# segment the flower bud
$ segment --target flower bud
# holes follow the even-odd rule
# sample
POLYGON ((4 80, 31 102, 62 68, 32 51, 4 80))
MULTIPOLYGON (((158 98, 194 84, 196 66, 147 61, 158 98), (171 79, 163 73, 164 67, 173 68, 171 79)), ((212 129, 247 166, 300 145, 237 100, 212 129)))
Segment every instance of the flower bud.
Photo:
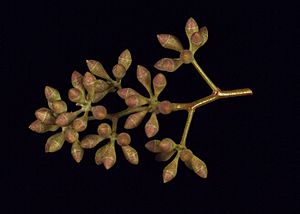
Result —
POLYGON ((121 88, 123 89, 119 89, 117 92, 119 96, 123 99, 125 99, 130 96, 135 95, 136 95, 140 94, 133 89, 131 88, 121 88))
POLYGON ((75 131, 80 132, 84 131, 87 127, 88 123, 88 118, 87 114, 84 114, 84 115, 80 117, 75 119, 72 123, 72 127, 75 131))
POLYGON ((93 96, 95 92, 95 84, 96 80, 95 76, 91 73, 90 72, 86 72, 83 78, 83 83, 84 87, 89 94, 89 96, 93 97, 93 96))
POLYGON ((37 119, 39 119, 42 123, 47 124, 49 125, 54 124, 55 120, 55 118, 52 113, 50 109, 46 108, 42 107, 44 108, 41 108, 35 111, 35 115, 37 119))
POLYGON ((103 137, 104 138, 108 138, 111 134, 112 132, 111 127, 110 125, 106 123, 103 123, 99 125, 97 130, 99 135, 103 137))
POLYGON ((73 128, 69 127, 64 131, 64 136, 66 141, 70 143, 73 143, 77 141, 79 137, 78 131, 77 133, 73 128))
POLYGON ((89 149, 93 148, 99 144, 99 143, 105 139, 105 138, 102 137, 98 135, 92 134, 85 136, 81 141, 80 143, 81 147, 85 149, 89 149))
POLYGON ((173 72, 179 68, 179 67, 182 63, 183 62, 179 59, 164 58, 160 60, 153 66, 157 69, 162 71, 173 72))
POLYGON ((183 50, 182 44, 180 42, 178 38, 172 35, 168 34, 158 34, 157 37, 160 43, 164 48, 171 49, 176 51, 180 51, 179 52, 183 50))
POLYGON ((166 183, 170 181, 175 177, 177 173, 178 163, 178 158, 175 158, 164 168, 163 173, 163 182, 166 183))
POLYGON ((173 150, 169 152, 163 152, 159 153, 155 156, 155 160, 158 161, 167 161, 175 154, 176 150, 173 150))
POLYGON ((105 119, 106 115, 107 115, 107 111, 105 107, 101 105, 96 105, 98 106, 93 106, 91 109, 92 113, 94 118, 98 120, 102 120, 105 119))
POLYGON ((44 133, 48 131, 56 131, 59 127, 55 125, 48 125, 43 123, 39 120, 36 120, 30 124, 29 129, 30 129, 35 132, 40 133, 44 133))
POLYGON ((186 24, 185 29, 187 37, 190 39, 191 35, 194 33, 199 31, 199 28, 197 23, 193 18, 189 18, 189 19, 186 24))
POLYGON ((162 151, 159 145, 161 141, 159 140, 152 140, 148 142, 145 144, 145 147, 150 151, 154 153, 158 153, 162 152, 162 151))
POLYGON ((192 62, 194 59, 193 53, 189 50, 184 50, 180 53, 180 57, 181 61, 185 64, 188 64, 192 62))
POLYGON ((195 52, 198 48, 202 46, 207 42, 208 38, 208 32, 206 27, 202 27, 199 32, 194 33, 191 38, 192 51, 195 52))
POLYGON ((95 93, 102 92, 103 92, 109 89, 110 86, 109 85, 106 81, 99 79, 98 78, 95 82, 95 93))
POLYGON ((95 60, 86 60, 87 65, 89 69, 91 72, 92 73, 97 76, 101 78, 109 80, 111 79, 110 77, 105 70, 101 63, 95 60))
POLYGON ((47 143, 45 145, 45 152, 55 152, 61 149, 63 145, 65 138, 64 140, 64 135, 61 131, 60 133, 57 133, 48 138, 47 143))
POLYGON ((118 59, 118 64, 124 65, 123 66, 126 70, 126 72, 131 64, 132 60, 130 52, 128 49, 127 49, 123 51, 120 55, 118 59))
POLYGON ((107 144, 103 146, 98 149, 95 154, 95 163, 98 165, 102 164, 103 159, 110 145, 111 144, 107 144))
POLYGON ((135 128, 140 124, 147 113, 147 111, 140 111, 142 112, 138 112, 130 115, 126 120, 124 127, 126 129, 131 129, 135 128))
POLYGON ((145 125, 145 132, 148 138, 150 138, 156 135, 159 130, 159 124, 157 118, 156 113, 152 113, 150 118, 146 124, 145 125))
POLYGON ((84 91, 83 81, 83 77, 79 72, 75 71, 72 74, 71 78, 71 82, 73 87, 78 89, 82 91, 84 91))
POLYGON ((66 112, 61 114, 56 118, 55 122, 57 125, 61 127, 69 125, 76 117, 78 115, 74 112, 66 112))
POLYGON ((72 144, 71 151, 72 156, 77 163, 78 163, 82 160, 84 152, 84 151, 83 147, 82 149, 78 142, 76 142, 72 144))
POLYGON ((149 71, 149 70, 144 67, 140 65, 138 65, 137 68, 137 73, 136 73, 138 81, 145 87, 149 94, 153 93, 152 92, 151 87, 151 75, 149 71))
POLYGON ((172 151, 175 147, 176 145, 174 141, 172 139, 168 138, 164 138, 159 144, 160 151, 164 152, 168 152, 172 151))
POLYGON ((116 64, 113 68, 112 71, 114 76, 117 80, 121 79, 125 76, 126 72, 126 70, 124 66, 120 64, 116 64))
POLYGON ((183 149, 180 153, 180 159, 184 162, 186 162, 192 159, 193 155, 192 151, 189 149, 183 149))
POLYGON ((61 99, 60 94, 57 89, 53 88, 49 86, 46 86, 44 91, 45 93, 46 99, 49 101, 59 100, 61 99))
POLYGON ((92 103, 97 103, 101 100, 107 95, 108 91, 108 90, 101 92, 97 92, 95 93, 93 98, 92 99, 92 103))
POLYGON ((52 109, 54 113, 59 114, 63 113, 67 111, 67 104, 62 100, 55 100, 57 101, 53 101, 51 105, 51 109, 52 109))
POLYGON ((162 74, 160 73, 156 75, 153 79, 153 83, 154 93, 157 98, 161 92, 162 92, 165 87, 166 87, 167 83, 165 76, 162 74))
POLYGON ((130 96, 125 99, 125 104, 126 102, 127 106, 133 108, 131 107, 136 107, 144 105, 148 103, 148 99, 145 97, 141 95, 132 95, 130 96))
POLYGON ((196 174, 203 178, 206 178, 207 176, 207 168, 205 163, 197 157, 194 155, 190 161, 191 165, 193 169, 196 174))
POLYGON ((105 145, 99 149, 97 151, 95 155, 95 161, 97 165, 99 165, 103 163, 104 167, 108 170, 109 169, 115 164, 116 160, 116 155, 114 145, 113 143, 110 143, 105 145))
POLYGON ((172 103, 166 100, 161 102, 158 104, 158 111, 163 114, 165 115, 171 113, 173 109, 172 103))
POLYGON ((139 159, 138 154, 136 150, 130 146, 126 145, 128 146, 122 146, 122 150, 125 157, 131 164, 137 165, 139 161, 139 159))
POLYGON ((129 134, 124 132, 123 132, 119 134, 118 133, 117 140, 118 145, 122 146, 126 146, 130 144, 131 140, 131 138, 129 134))
POLYGON ((68 97, 70 101, 77 103, 84 103, 85 101, 84 95, 82 91, 80 89, 74 88, 70 88, 72 89, 69 89, 68 93, 68 97))

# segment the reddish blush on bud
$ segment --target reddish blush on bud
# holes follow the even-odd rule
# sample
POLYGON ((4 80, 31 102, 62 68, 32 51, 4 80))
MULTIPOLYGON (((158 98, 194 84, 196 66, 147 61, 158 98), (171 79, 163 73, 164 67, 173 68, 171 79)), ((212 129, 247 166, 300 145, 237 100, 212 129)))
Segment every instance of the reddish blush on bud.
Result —
POLYGON ((81 162, 82 159, 84 154, 84 149, 82 148, 81 147, 78 142, 74 142, 76 143, 73 143, 71 149, 71 153, 73 158, 77 163, 81 162))
POLYGON ((98 135, 92 134, 86 136, 81 140, 80 144, 82 148, 89 149, 93 148, 99 144, 99 143, 105 139, 105 138, 102 137, 98 135))
POLYGON ((175 154, 176 150, 173 150, 169 152, 163 152, 159 153, 155 156, 155 160, 158 161, 167 161, 175 154))
POLYGON ((189 39, 190 37, 193 33, 200 31, 199 30, 199 28, 197 23, 192 17, 190 18, 189 18, 186 24, 185 29, 186 33, 188 37, 189 39))
POLYGON ((152 113, 150 118, 146 124, 145 127, 145 132, 148 138, 150 138, 156 135, 159 130, 159 124, 157 118, 156 113, 152 113))
POLYGON ((102 162, 104 166, 107 170, 109 169, 115 164, 116 160, 116 156, 114 144, 108 144, 108 147, 105 153, 103 159, 102 157, 102 162))
POLYGON ((72 123, 72 127, 75 131, 80 132, 84 131, 87 127, 88 123, 88 119, 87 115, 82 115, 84 116, 75 119, 72 123))
POLYGON ((127 49, 123 51, 120 55, 118 59, 118 64, 124 65, 123 66, 126 70, 127 71, 131 64, 132 60, 131 54, 129 50, 127 49))
POLYGON ((184 162, 190 161, 192 159, 193 155, 192 151, 189 149, 185 149, 181 151, 180 154, 180 159, 184 162))
POLYGON ((162 74, 160 73, 156 75, 153 79, 153 83, 154 93, 157 98, 159 95, 163 90, 166 86, 167 85, 167 81, 165 76, 162 74))
POLYGON ((130 115, 126 120, 124 127, 126 129, 132 129, 137 127, 142 121, 147 113, 147 111, 140 111, 142 112, 138 112, 130 115))
POLYGON ((119 80, 120 79, 121 79, 125 76, 126 72, 126 70, 124 66, 120 64, 116 64, 113 68, 112 71, 115 78, 119 80))
POLYGON ((168 34, 158 34, 157 37, 160 43, 164 48, 171 49, 176 51, 180 51, 179 52, 183 50, 182 44, 181 43, 178 38, 172 35, 168 34))
POLYGON ((62 100, 55 100, 57 101, 53 101, 51 106, 51 110, 52 109, 54 113, 59 114, 63 113, 67 111, 67 104, 62 100))
POLYGON ((70 101, 77 103, 83 103, 84 101, 84 96, 81 90, 76 88, 72 88, 70 89, 69 89, 68 93, 68 97, 70 101))
POLYGON ((175 158, 164 168, 163 173, 163 182, 166 183, 170 181, 175 177, 177 173, 178 163, 178 158, 175 158))
POLYGON ((158 106, 158 111, 163 114, 165 115, 171 113, 173 109, 172 104, 172 103, 166 100, 161 102, 160 102, 158 106))
POLYGON ((139 65, 137 67, 137 71, 136 75, 139 82, 145 87, 149 94, 153 93, 152 92, 151 87, 151 75, 148 69, 143 66, 139 65))
POLYGON ((35 132, 40 133, 44 133, 48 131, 48 127, 50 126, 43 123, 39 120, 36 120, 30 124, 29 129, 30 129, 35 132))
POLYGON ((107 114, 107 111, 105 107, 101 105, 96 105, 98 106, 93 106, 91 109, 93 115, 95 119, 100 120, 106 119, 105 118, 107 114))
POLYGON ((152 140, 148 142, 145 144, 145 147, 150 151, 154 153, 158 153, 162 152, 160 147, 159 146, 159 145, 161 141, 159 140, 152 140))
POLYGON ((101 78, 109 80, 111 79, 105 70, 102 64, 99 62, 95 60, 86 60, 87 65, 89 69, 91 72, 92 73, 97 76, 101 78))
POLYGON ((140 94, 133 89, 131 88, 121 88, 123 89, 119 89, 117 92, 119 96, 123 99, 125 99, 130 96, 135 95, 136 95, 140 94))
POLYGON ((176 144, 175 143, 172 139, 168 138, 165 138, 160 142, 159 147, 162 152, 169 152, 173 150, 176 144))
POLYGON ((73 128, 69 127, 64 131, 64 136, 66 141, 70 143, 74 143, 74 142, 78 141, 79 136, 78 132, 76 132, 73 128))
POLYGON ((35 115, 37 119, 41 121, 42 123, 47 124, 49 125, 54 124, 55 120, 55 118, 52 113, 50 109, 43 107, 35 111, 35 115))
POLYGON ((122 146, 126 146, 130 144, 131 140, 131 138, 129 134, 124 132, 123 132, 119 134, 118 133, 117 140, 118 145, 122 146))
POLYGON ((129 162, 134 165, 137 165, 139 161, 139 159, 138 154, 136 150, 130 146, 126 145, 128 146, 122 146, 122 150, 125 157, 128 161, 129 162))
POLYGON ((49 101, 59 100, 61 99, 60 94, 57 89, 54 88, 49 86, 46 86, 44 91, 45 93, 46 99, 49 101))
POLYGON ((195 156, 194 155, 190 161, 192 168, 197 175, 203 178, 207 178, 207 169, 206 165, 202 160, 195 156))
POLYGON ((83 90, 84 88, 82 81, 83 81, 83 77, 79 72, 75 71, 74 71, 71 76, 71 82, 73 87, 79 89, 79 90, 83 90))
POLYGON ((106 123, 103 123, 99 125, 97 130, 99 135, 103 137, 103 138, 107 138, 111 135, 112 129, 111 131, 111 127, 110 125, 106 123))
POLYGON ((126 102, 127 106, 133 108, 131 107, 136 107, 144 105, 148 103, 148 99, 145 97, 141 95, 132 95, 130 96, 125 99, 125 104, 126 102))
POLYGON ((164 58, 160 60, 153 66, 157 69, 162 71, 173 72, 179 68, 179 67, 182 63, 183 62, 179 59, 172 59, 168 58, 164 58))
POLYGON ((69 125, 76 117, 77 116, 76 113, 72 112, 66 112, 61 114, 56 118, 55 122, 58 126, 63 127, 69 125))
POLYGON ((45 150, 46 154, 48 152, 55 152, 61 149, 64 143, 64 135, 61 131, 60 133, 57 133, 48 138, 47 143, 45 145, 45 150))

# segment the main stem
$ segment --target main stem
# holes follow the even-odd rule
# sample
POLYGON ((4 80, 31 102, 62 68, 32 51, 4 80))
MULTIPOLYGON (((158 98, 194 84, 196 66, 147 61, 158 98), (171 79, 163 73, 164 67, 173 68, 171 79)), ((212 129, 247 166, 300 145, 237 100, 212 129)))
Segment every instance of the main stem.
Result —
POLYGON ((194 109, 190 109, 188 112, 188 116, 187 119, 183 133, 182 138, 180 144, 184 146, 186 145, 186 141, 187 135, 188 134, 192 119, 195 111, 194 109))

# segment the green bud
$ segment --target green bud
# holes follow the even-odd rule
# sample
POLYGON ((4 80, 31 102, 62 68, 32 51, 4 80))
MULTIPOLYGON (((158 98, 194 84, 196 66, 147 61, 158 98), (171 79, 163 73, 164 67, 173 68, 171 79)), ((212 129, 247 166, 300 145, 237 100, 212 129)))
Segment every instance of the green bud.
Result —
POLYGON ((84 131, 87 127, 88 123, 88 116, 89 115, 85 114, 84 115, 80 117, 75 119, 72 123, 72 127, 75 131, 80 132, 84 131))
POLYGON ((98 106, 93 106, 91 109, 93 115, 95 119, 100 120, 106 119, 105 118, 107 114, 107 111, 105 107, 101 105, 96 105, 98 106))
POLYGON ((60 133, 57 133, 48 138, 47 143, 45 145, 45 150, 46 154, 48 152, 55 152, 61 149, 63 145, 65 138, 64 140, 64 135, 61 131, 60 133))
POLYGON ((78 141, 79 136, 78 132, 73 129, 74 128, 68 127, 64 132, 64 136, 66 141, 70 143, 74 143, 74 142, 78 141))
POLYGON ((111 127, 110 125, 106 123, 103 123, 99 125, 97 130, 99 135, 103 137, 104 138, 108 138, 111 134, 112 132, 111 127))
POLYGON ((78 89, 82 91, 84 91, 83 81, 83 77, 79 72, 75 71, 72 74, 71 78, 71 82, 73 87, 78 89))
POLYGON ((55 131, 60 127, 56 125, 48 125, 43 123, 39 120, 36 120, 30 124, 29 129, 30 129, 35 132, 40 133, 44 133, 48 131, 55 131))
POLYGON ((127 48, 126 50, 123 51, 120 55, 118 59, 118 64, 121 64, 125 69, 127 71, 131 64, 132 60, 130 52, 127 48))
POLYGON ((162 152, 156 155, 155 158, 156 161, 167 161, 175 154, 176 150, 173 150, 169 152, 162 152))
POLYGON ((110 76, 107 73, 101 63, 95 60, 86 60, 87 65, 89 69, 91 72, 92 73, 97 76, 104 79, 111 80, 110 76))
POLYGON ((181 43, 178 38, 172 35, 168 34, 160 34, 158 35, 157 36, 157 37, 160 43, 164 48, 171 49, 176 51, 180 51, 179 52, 183 50, 183 47, 181 43))
POLYGON ((49 125, 54 124, 55 120, 55 117, 53 115, 51 110, 47 108, 43 108, 45 107, 41 108, 35 111, 35 115, 37 119, 41 121, 42 123, 47 124, 49 125))
POLYGON ((184 150, 180 151, 180 159, 184 162, 190 161, 192 159, 193 155, 192 151, 189 149, 182 149, 184 150))
POLYGON ((73 112, 67 112, 60 114, 56 119, 55 121, 56 125, 61 126, 59 127, 63 127, 69 125, 77 116, 77 114, 73 112))
POLYGON ((126 102, 127 106, 133 108, 131 107, 136 107, 144 105, 150 102, 149 101, 146 97, 145 97, 141 95, 137 94, 139 95, 132 95, 128 97, 125 100, 125 104, 126 102))
POLYGON ((159 145, 161 141, 159 140, 152 140, 148 142, 145 144, 145 147, 150 151, 154 153, 158 153, 162 152, 162 151, 159 145))
POLYGON ((150 118, 146 124, 145 125, 145 132, 148 138, 150 138, 156 135, 159 130, 159 124, 157 118, 156 113, 152 113, 150 118))
POLYGON ((103 164, 106 169, 109 169, 115 164, 116 160, 116 155, 114 145, 113 143, 109 143, 98 149, 95 155, 95 161, 97 165, 103 164))
POLYGON ((117 140, 118 145, 122 146, 126 146, 130 144, 131 140, 131 138, 129 134, 124 132, 123 132, 119 134, 118 133, 117 140))
POLYGON ((189 19, 186 24, 185 29, 187 37, 190 39, 192 34, 199 31, 199 28, 197 23, 193 18, 189 18, 189 19))
POLYGON ((173 150, 174 150, 175 146, 176 148, 176 143, 171 139, 169 138, 165 138, 159 143, 159 147, 162 153, 163 152, 169 152, 173 150))
POLYGON ((58 90, 52 87, 48 86, 46 86, 44 91, 45 93, 46 99, 49 101, 59 100, 61 99, 60 94, 58 90))
POLYGON ((139 161, 139 159, 137 151, 133 148, 131 146, 127 145, 128 146, 122 146, 122 150, 125 157, 131 164, 137 165, 139 161))
POLYGON ((162 71, 173 72, 175 71, 181 66, 183 62, 179 59, 164 58, 160 60, 153 66, 157 69, 162 71))
POLYGON ((55 100, 57 101, 53 101, 51 106, 51 110, 52 109, 54 113, 59 114, 63 113, 67 111, 67 104, 62 100, 55 100))
POLYGON ((137 66, 137 71, 136 75, 138 80, 146 89, 150 95, 152 94, 151 83, 151 75, 149 71, 149 70, 144 67, 140 65, 137 66))
POLYGON ((70 88, 72 89, 69 89, 68 93, 68 97, 70 101, 77 103, 83 103, 85 102, 85 98, 83 93, 84 92, 79 89, 75 88, 70 88))
POLYGON ((127 119, 124 126, 125 129, 131 129, 135 128, 140 124, 147 113, 147 111, 140 111, 142 112, 138 112, 130 115, 127 119))
POLYGON ((123 99, 125 99, 130 96, 135 95, 136 95, 140 94, 133 89, 131 88, 121 88, 123 89, 119 89, 117 92, 119 96, 123 99))
POLYGON ((195 155, 191 158, 190 163, 192 167, 192 168, 197 175, 203 178, 207 178, 207 168, 205 163, 200 159, 196 156, 195 155))
POLYGON ((72 156, 77 163, 78 163, 82 160, 84 152, 84 151, 83 147, 82 149, 78 142, 76 142, 72 144, 71 151, 72 156))
POLYGON ((92 98, 94 96, 95 90, 95 86, 96 78, 92 73, 88 72, 86 72, 83 78, 83 83, 84 87, 88 93, 90 98, 92 98))
POLYGON ((118 80, 122 79, 125 75, 126 74, 126 70, 124 66, 120 64, 116 64, 113 68, 112 70, 114 77, 118 80))
POLYGON ((178 158, 175 157, 164 169, 163 172, 163 182, 166 183, 170 181, 175 177, 177 173, 178 163, 178 158))
POLYGON ((86 136, 81 140, 80 144, 82 148, 86 149, 90 149, 95 147, 101 142, 106 138, 104 138, 98 135, 92 134, 86 136))
POLYGON ((153 79, 153 82, 154 94, 157 98, 162 91, 163 91, 167 84, 167 82, 165 76, 162 74, 161 73, 157 74, 153 79))

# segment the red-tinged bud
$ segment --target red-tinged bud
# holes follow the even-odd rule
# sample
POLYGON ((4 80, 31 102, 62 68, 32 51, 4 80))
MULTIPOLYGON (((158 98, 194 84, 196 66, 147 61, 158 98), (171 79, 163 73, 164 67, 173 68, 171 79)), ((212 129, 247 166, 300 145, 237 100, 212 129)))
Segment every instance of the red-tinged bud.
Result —
POLYGON ((72 74, 71 78, 71 82, 73 87, 78 89, 82 91, 84 90, 83 81, 83 77, 79 72, 75 71, 72 74))
POLYGON ((35 111, 35 115, 37 119, 41 121, 42 123, 52 125, 50 124, 54 124, 55 120, 55 117, 53 115, 51 110, 47 108, 43 108, 45 107, 41 108, 35 111))
POLYGON ((145 144, 145 147, 150 151, 154 153, 158 153, 162 152, 162 151, 159 145, 161 141, 159 140, 152 140, 148 142, 145 144))
POLYGON ((67 112, 60 114, 56 119, 55 121, 56 125, 60 126, 61 127, 67 126, 68 125, 76 118, 77 114, 73 112, 67 112))
POLYGON ((39 120, 36 120, 30 124, 29 129, 30 129, 35 132, 40 133, 44 133, 48 131, 56 131, 59 127, 55 125, 48 125, 43 123, 39 120))
POLYGON ((119 89, 117 92, 119 96, 123 99, 125 99, 130 96, 135 95, 136 95, 140 94, 133 89, 129 88, 121 88, 123 89, 119 89))
POLYGON ((86 60, 87 65, 89 69, 91 72, 92 73, 97 76, 101 78, 109 80, 111 79, 110 77, 105 70, 101 63, 95 60, 86 60))
POLYGON ((155 158, 156 161, 167 161, 175 154, 176 150, 173 150, 169 152, 162 152, 156 155, 155 158))
POLYGON ((92 113, 94 118, 98 120, 102 120, 105 119, 105 118, 107 114, 107 110, 104 106, 100 105, 96 105, 98 106, 93 106, 91 109, 92 113))
POLYGON ((60 94, 57 89, 54 88, 49 86, 46 86, 44 91, 45 93, 46 99, 49 101, 59 100, 61 99, 60 94))
POLYGON ((57 101, 53 101, 51 105, 51 109, 52 109, 54 113, 59 114, 63 113, 67 111, 67 104, 62 100, 55 100, 57 101))
POLYGON ((120 64, 116 64, 113 68, 112 71, 114 76, 117 80, 121 79, 125 76, 126 72, 126 70, 124 66, 120 64))
POLYGON ((140 65, 137 66, 137 71, 136 75, 139 82, 145 87, 149 94, 152 94, 151 85, 151 75, 149 71, 149 70, 144 67, 140 65))
POLYGON ((150 138, 156 135, 159 130, 159 124, 157 118, 156 113, 152 113, 150 118, 146 124, 145 125, 145 132, 148 138, 150 138))
POLYGON ((76 143, 73 143, 71 149, 71 153, 73 158, 77 163, 81 162, 82 159, 84 154, 84 149, 82 148, 81 147, 78 142, 74 142, 76 143))
POLYGON ((190 163, 192 167, 192 168, 197 175, 203 178, 207 178, 207 168, 205 163, 200 159, 194 155, 190 161, 190 163))
POLYGON ((107 170, 109 169, 115 164, 116 160, 116 156, 114 144, 110 144, 112 143, 108 144, 108 147, 105 153, 103 159, 102 157, 102 162, 104 166, 107 170))
POLYGON ((108 90, 101 92, 99 92, 95 93, 93 98, 92 99, 92 103, 97 103, 101 100, 108 94, 108 90))
POLYGON ((161 45, 165 48, 175 50, 175 51, 179 51, 179 52, 183 50, 182 44, 181 43, 178 38, 172 35, 168 34, 160 34, 158 35, 157 36, 157 37, 161 45))
POLYGON ((95 92, 95 86, 96 78, 92 73, 88 72, 86 72, 83 78, 83 83, 84 87, 86 90, 90 95, 91 96, 93 96, 95 92))
POLYGON ((99 79, 95 81, 95 86, 94 84, 95 88, 95 93, 103 92, 109 89, 110 86, 109 85, 106 81, 99 79))
POLYGON ((126 146, 130 144, 131 140, 131 138, 129 134, 124 132, 123 132, 119 134, 118 133, 117 140, 118 145, 122 146, 126 146))
POLYGON ((68 127, 64 132, 64 136, 66 141, 70 143, 74 143, 74 142, 78 141, 79 136, 78 132, 73 129, 74 128, 68 127))
POLYGON ((186 24, 185 29, 187 37, 190 39, 191 35, 194 33, 199 31, 199 28, 197 23, 193 18, 189 18, 189 19, 186 24))
POLYGON ((84 115, 80 117, 75 119, 72 123, 72 127, 75 131, 80 132, 84 131, 87 127, 88 123, 88 118, 87 114, 84 114, 84 115))
POLYGON ((99 135, 104 138, 108 138, 111 134, 112 132, 111 127, 110 125, 106 123, 103 123, 99 125, 97 130, 99 135))
POLYGON ((68 93, 68 97, 70 101, 77 103, 84 103, 85 101, 84 95, 82 91, 80 89, 74 88, 70 88, 72 89, 69 89, 68 93))
POLYGON ((163 173, 163 182, 166 183, 170 181, 175 177, 177 173, 178 163, 178 158, 175 158, 164 168, 163 173))
POLYGON ((176 145, 174 141, 172 139, 168 138, 164 138, 159 144, 159 147, 162 152, 169 152, 173 150, 174 150, 174 149, 176 145))
POLYGON ((185 64, 188 64, 192 62, 194 59, 193 53, 189 50, 184 50, 180 53, 180 57, 181 61, 185 64))
POLYGON ((166 100, 161 102, 160 102, 158 106, 158 111, 163 114, 166 115, 172 112, 173 108, 172 103, 166 100))
POLYGON ((142 121, 147 113, 147 111, 140 111, 142 112, 138 112, 130 115, 127 119, 124 126, 125 129, 132 129, 137 127, 142 121))
MULTIPOLYGON (((102 164, 104 162, 102 162, 105 155, 106 155, 107 151, 110 146, 110 144, 107 144, 103 146, 98 149, 95 154, 95 163, 98 165, 102 164)), ((82 144, 81 145, 82 147, 82 144)))
POLYGON ((198 48, 202 46, 207 42, 208 38, 208 31, 206 27, 202 27, 199 32, 194 33, 191 38, 192 51, 195 52, 198 48))
POLYGON ((153 66, 157 69, 162 71, 173 72, 179 68, 179 67, 182 63, 183 62, 179 59, 164 58, 160 60, 153 66))
POLYGON ((123 51, 120 55, 118 59, 118 64, 124 65, 123 66, 126 70, 127 71, 131 64, 132 60, 130 52, 127 48, 126 50, 123 51))
POLYGON ((105 138, 102 137, 98 135, 92 134, 85 136, 81 141, 80 143, 81 147, 85 149, 89 149, 93 148, 99 144, 99 143, 105 139, 105 138))
POLYGON ((148 103, 148 99, 145 97, 141 95, 132 95, 130 96, 125 99, 125 104, 126 102, 127 106, 133 108, 131 107, 136 107, 144 105, 148 103))
POLYGON ((163 91, 167 84, 167 81, 164 75, 160 73, 156 75, 153 79, 153 83, 154 93, 157 98, 162 91, 163 91))
POLYGON ((45 152, 55 152, 61 149, 63 145, 65 138, 64 140, 64 135, 61 131, 60 133, 57 133, 48 138, 47 143, 45 145, 45 152))
POLYGON ((180 159, 184 162, 190 161, 192 159, 193 155, 192 151, 189 149, 182 149, 184 150, 180 151, 180 159))
POLYGON ((126 145, 128 146, 122 146, 122 150, 125 157, 128 161, 129 162, 134 165, 137 165, 139 161, 139 159, 138 154, 136 150, 130 146, 126 145))

